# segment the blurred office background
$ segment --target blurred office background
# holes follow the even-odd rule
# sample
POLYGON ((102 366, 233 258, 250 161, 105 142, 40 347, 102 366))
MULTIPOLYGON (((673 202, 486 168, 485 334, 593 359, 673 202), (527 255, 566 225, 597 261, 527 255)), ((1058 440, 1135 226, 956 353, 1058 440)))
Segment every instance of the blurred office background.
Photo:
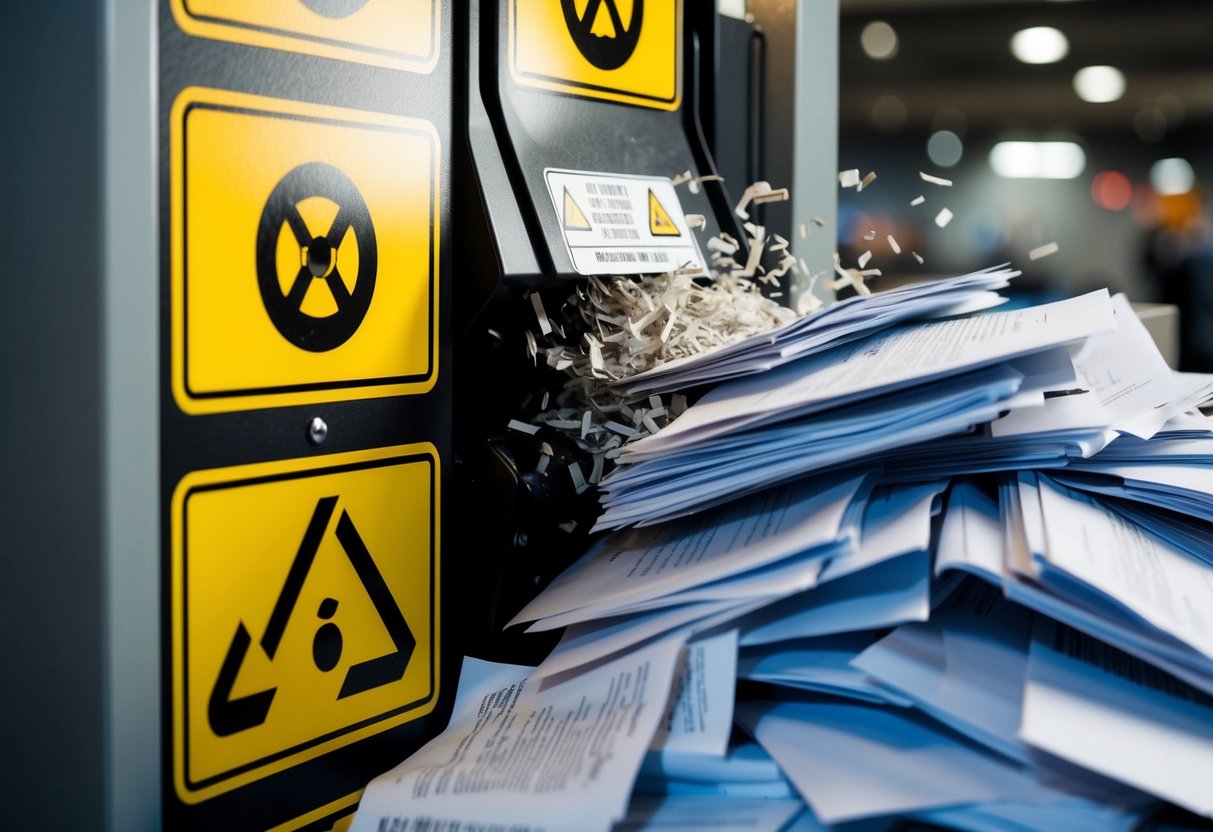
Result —
POLYGON ((967 271, 1009 260, 1025 271, 1015 290, 1035 301, 1106 286, 1137 301, 1175 303, 1181 308, 1181 368, 1213 372, 1213 228, 1210 206, 1213 171, 1213 2, 1192 0, 841 0, 839 168, 877 172, 878 179, 862 192, 839 191, 839 241, 845 264, 869 249, 887 284, 908 278, 967 271), (1055 240, 1059 252, 1031 262, 1028 252, 1055 240), (919 170, 955 181, 949 189, 920 180, 919 170), (955 215, 945 228, 934 220, 944 206, 955 215), (885 238, 892 234, 903 252, 895 255, 885 238), (915 208, 909 203, 921 193, 927 200, 915 208))

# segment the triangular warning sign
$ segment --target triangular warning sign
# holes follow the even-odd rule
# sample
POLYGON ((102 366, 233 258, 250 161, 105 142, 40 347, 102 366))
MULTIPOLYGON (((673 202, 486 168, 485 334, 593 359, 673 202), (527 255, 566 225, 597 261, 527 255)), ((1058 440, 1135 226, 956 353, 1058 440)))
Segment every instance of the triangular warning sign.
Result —
POLYGON ((584 213, 574 200, 567 187, 565 187, 563 200, 564 208, 563 228, 567 230, 587 231, 591 230, 591 226, 584 213))
POLYGON ((681 236, 681 231, 665 209, 657 199, 652 189, 649 189, 649 223, 651 235, 660 236, 681 236))
MULTIPOLYGON (((339 700, 394 682, 403 677, 416 645, 416 640, 389 588, 348 513, 343 509, 335 524, 331 523, 337 504, 337 497, 322 497, 318 502, 258 644, 266 659, 272 663, 317 555, 322 539, 333 525, 336 539, 367 594, 394 647, 387 653, 352 665, 348 668, 337 696, 339 700)), ((229 736, 265 723, 278 690, 277 686, 242 696, 232 695, 247 654, 255 642, 243 620, 238 625, 210 694, 207 712, 209 724, 216 736, 229 736)), ((313 649, 314 660, 319 670, 326 671, 336 666, 342 641, 337 625, 330 622, 322 626, 313 649)), ((321 619, 330 619, 338 606, 335 599, 327 598, 317 613, 321 619)))

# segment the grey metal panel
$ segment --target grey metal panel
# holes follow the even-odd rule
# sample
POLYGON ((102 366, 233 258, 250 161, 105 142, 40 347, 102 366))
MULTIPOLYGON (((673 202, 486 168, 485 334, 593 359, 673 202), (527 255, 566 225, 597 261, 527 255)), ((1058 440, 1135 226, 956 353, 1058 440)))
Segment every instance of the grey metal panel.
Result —
POLYGON ((838 130, 838 58, 839 0, 748 0, 746 8, 765 36, 766 45, 762 137, 762 177, 776 187, 790 187, 791 201, 766 205, 762 217, 767 229, 793 240, 793 252, 805 260, 812 273, 831 268, 836 241, 838 130), (816 215, 826 223, 803 240, 799 237, 799 224, 816 215))
POLYGON ((839 0, 807 0, 796 5, 795 96, 794 107, 791 212, 796 224, 816 215, 825 220, 825 227, 813 230, 808 239, 800 239, 798 229, 792 227, 795 253, 804 258, 813 273, 831 268, 837 244, 837 198, 839 83, 839 0))
POLYGON ((105 675, 104 717, 105 728, 106 828, 118 832, 160 829, 160 586, 158 364, 159 344, 155 106, 156 7, 153 0, 106 0, 104 25, 103 224, 104 281, 101 300, 103 349, 102 601, 105 675))
POLYGON ((76 0, 47 0, 30 4, 5 3, 0 15, 0 68, 5 76, 3 154, 4 301, 0 305, 0 434, 4 442, 0 464, 0 645, 4 662, 0 692, 0 791, 5 829, 96 829, 103 814, 102 664, 100 584, 101 476, 100 267, 100 181, 97 137, 100 120, 101 4, 76 0))

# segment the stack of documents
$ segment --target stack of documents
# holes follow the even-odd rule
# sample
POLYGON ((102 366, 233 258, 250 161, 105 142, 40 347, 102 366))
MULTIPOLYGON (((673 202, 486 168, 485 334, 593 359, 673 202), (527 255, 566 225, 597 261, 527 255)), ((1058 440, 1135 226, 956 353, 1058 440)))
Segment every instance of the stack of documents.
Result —
POLYGON ((536 669, 467 664, 451 729, 367 790, 354 828, 457 828, 642 829, 886 829, 907 818, 958 830, 1132 829, 1168 804, 1213 819, 1213 440, 1213 423, 1195 408, 1213 395, 1213 378, 1172 373, 1123 299, 1099 292, 1045 306, 906 324, 926 307, 955 314, 990 304, 957 288, 1006 278, 992 272, 837 312, 838 329, 806 324, 803 355, 791 333, 642 381, 644 391, 749 373, 719 385, 668 427, 627 447, 603 488, 602 534, 591 549, 518 613, 512 623, 532 631, 564 629, 559 644, 536 669))
POLYGON ((972 430, 1019 408, 1044 408, 1057 365, 1071 367, 1056 351, 1050 361, 1038 355, 1117 328, 1115 309, 1105 290, 1045 306, 897 327, 785 365, 771 371, 720 385, 660 432, 625 446, 617 468, 601 483, 604 509, 598 528, 648 524, 698 511, 773 484, 848 465, 869 463, 890 451, 972 430))
POLYGON ((622 393, 638 396, 686 389, 767 371, 773 368, 912 319, 940 318, 965 314, 996 306, 1005 301, 996 291, 1006 287, 1019 272, 1002 266, 948 279, 914 284, 890 291, 869 295, 857 295, 799 319, 775 331, 758 335, 721 349, 669 362, 646 372, 628 377, 615 383, 622 393))

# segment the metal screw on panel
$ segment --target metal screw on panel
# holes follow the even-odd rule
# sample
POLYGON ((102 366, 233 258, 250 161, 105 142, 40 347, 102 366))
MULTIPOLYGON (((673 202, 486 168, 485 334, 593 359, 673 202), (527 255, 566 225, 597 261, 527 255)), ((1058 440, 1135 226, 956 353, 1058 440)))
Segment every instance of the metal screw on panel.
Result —
POLYGON ((308 439, 315 445, 320 445, 326 440, 328 433, 328 427, 325 421, 319 417, 314 417, 311 421, 308 427, 308 439))

